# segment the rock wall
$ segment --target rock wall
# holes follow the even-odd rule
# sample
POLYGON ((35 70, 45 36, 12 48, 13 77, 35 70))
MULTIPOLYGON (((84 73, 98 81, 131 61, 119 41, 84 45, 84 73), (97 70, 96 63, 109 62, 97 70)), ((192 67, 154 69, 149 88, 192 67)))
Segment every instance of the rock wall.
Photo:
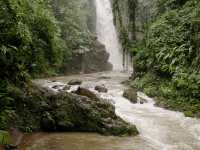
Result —
POLYGON ((109 57, 109 53, 106 52, 105 46, 96 40, 95 39, 92 43, 90 48, 88 49, 80 49, 76 51, 73 52, 73 56, 71 61, 65 66, 64 71, 65 74, 71 74, 88 73, 92 73, 96 72, 107 71, 112 70, 113 67, 111 63, 108 62, 109 57))
MULTIPOLYGON (((80 11, 79 15, 81 15, 81 21, 83 25, 84 30, 86 31, 87 35, 83 40, 86 41, 83 45, 77 47, 76 49, 72 50, 72 57, 64 67, 62 71, 65 74, 71 74, 86 73, 90 73, 103 71, 112 70, 112 65, 108 62, 109 58, 109 54, 106 51, 105 46, 98 42, 96 36, 96 13, 95 0, 79 0, 75 2, 79 4, 80 5, 74 5, 75 7, 77 6, 83 11, 80 11)), ((74 40, 78 40, 80 39, 76 39, 74 40)))
POLYGON ((123 41, 122 45, 127 46, 128 43, 126 42, 131 41, 138 40, 142 40, 144 36, 144 29, 148 23, 152 20, 155 15, 156 11, 156 1, 158 0, 112 0, 113 10, 113 11, 115 18, 115 23, 118 29, 121 39, 122 43, 123 41))

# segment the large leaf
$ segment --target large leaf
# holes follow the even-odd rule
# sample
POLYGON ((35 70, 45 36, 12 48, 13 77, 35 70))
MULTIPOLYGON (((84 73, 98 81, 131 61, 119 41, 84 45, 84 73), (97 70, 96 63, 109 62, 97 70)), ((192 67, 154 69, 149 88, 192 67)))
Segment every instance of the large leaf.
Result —
POLYGON ((4 131, 0 130, 0 144, 9 144, 11 140, 10 134, 6 131, 4 131))

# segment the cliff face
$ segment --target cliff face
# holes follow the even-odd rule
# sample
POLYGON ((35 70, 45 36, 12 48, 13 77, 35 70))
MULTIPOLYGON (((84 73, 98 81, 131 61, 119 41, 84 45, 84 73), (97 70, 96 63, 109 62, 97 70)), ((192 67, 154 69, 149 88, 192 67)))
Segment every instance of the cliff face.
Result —
POLYGON ((112 66, 108 61, 109 55, 106 51, 105 46, 97 42, 96 33, 96 13, 95 0, 54 0, 52 5, 55 14, 58 19, 61 23, 60 23, 62 30, 62 36, 65 40, 68 46, 71 51, 71 59, 67 60, 63 67, 61 72, 65 74, 88 73, 100 71, 111 70, 112 66))
POLYGON ((107 71, 112 70, 113 67, 111 63, 108 62, 109 56, 109 54, 106 50, 105 46, 96 40, 95 39, 92 43, 90 48, 88 49, 80 49, 76 51, 73 52, 73 56, 71 60, 65 67, 63 71, 66 74, 71 74, 88 73, 92 73, 96 72, 107 71))
POLYGON ((125 49, 129 45, 131 41, 138 40, 142 40, 144 36, 144 31, 146 26, 154 17, 156 13, 156 1, 158 0, 112 0, 113 9, 115 24, 119 32, 121 41, 125 49))

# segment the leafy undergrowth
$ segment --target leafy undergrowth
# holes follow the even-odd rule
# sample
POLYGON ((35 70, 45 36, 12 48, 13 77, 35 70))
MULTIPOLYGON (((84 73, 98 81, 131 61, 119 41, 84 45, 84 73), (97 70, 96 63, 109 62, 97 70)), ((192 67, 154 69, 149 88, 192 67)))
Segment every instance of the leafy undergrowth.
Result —
POLYGON ((4 131, 1 131, 0 129, 0 143, 2 144, 6 144, 10 143, 10 136, 8 132, 4 131))
POLYGON ((156 105, 172 110, 183 112, 186 116, 191 117, 196 117, 200 118, 200 101, 198 97, 193 97, 192 92, 195 96, 195 93, 192 89, 190 92, 192 93, 187 93, 192 87, 196 85, 196 83, 190 84, 184 89, 179 88, 179 82, 183 82, 184 84, 184 81, 179 81, 178 83, 177 79, 173 80, 165 79, 159 77, 154 74, 149 72, 142 77, 139 77, 135 79, 135 80, 131 82, 131 86, 136 87, 137 89, 142 91, 151 97, 155 97, 156 105))
POLYGON ((135 45, 131 50, 134 57, 134 66, 136 78, 131 84, 137 88, 143 91, 150 96, 155 98, 157 102, 157 105, 174 110, 184 112, 186 116, 196 117, 200 117, 200 60, 200 46, 199 42, 200 36, 200 2, 195 0, 186 0, 182 1, 178 0, 157 0, 158 9, 154 19, 148 23, 145 33, 146 37, 144 37, 143 41, 137 41, 135 45))

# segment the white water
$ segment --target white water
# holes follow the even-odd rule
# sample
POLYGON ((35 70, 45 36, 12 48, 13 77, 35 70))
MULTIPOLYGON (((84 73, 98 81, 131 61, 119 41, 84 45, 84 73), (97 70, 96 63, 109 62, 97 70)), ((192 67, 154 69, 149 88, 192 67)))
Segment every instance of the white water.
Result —
POLYGON ((113 22, 113 16, 111 4, 110 0, 95 0, 96 4, 96 9, 97 19, 96 28, 97 36, 99 41, 106 46, 106 49, 109 54, 110 54, 109 61, 111 63, 112 63, 114 71, 115 70, 122 70, 123 68, 123 62, 122 64, 123 58, 121 48, 118 37, 116 29, 113 22))
MULTIPOLYGON (((110 91, 107 93, 100 94, 101 97, 114 101, 116 110, 116 114, 122 118, 126 121, 136 125, 140 133, 140 140, 144 142, 145 148, 140 145, 134 144, 140 150, 200 150, 200 120, 193 118, 185 117, 182 113, 168 110, 154 106, 154 100, 148 97, 144 94, 138 91, 138 99, 144 99, 148 102, 144 104, 133 104, 126 99, 122 96, 124 87, 120 82, 124 79, 124 80, 128 78, 128 74, 124 73, 118 73, 114 72, 106 76, 113 76, 109 81, 105 81, 99 80, 98 82, 94 81, 96 85, 100 84, 104 84, 110 91)), ((92 83, 92 87, 90 89, 94 89, 94 83, 92 83)))
MULTIPOLYGON (((109 138, 105 137, 100 138, 100 137, 94 135, 99 141, 97 140, 93 148, 87 149, 83 146, 78 149, 85 150, 200 150, 200 120, 193 118, 185 117, 182 113, 168 110, 154 106, 154 100, 146 96, 145 94, 138 92, 138 99, 145 99, 148 103, 140 104, 134 104, 130 102, 122 96, 123 91, 126 87, 120 83, 128 78, 130 74, 119 72, 107 72, 103 73, 99 73, 86 75, 82 75, 63 77, 54 78, 53 80, 61 81, 56 84, 65 83, 72 79, 81 79, 84 81, 82 86, 89 89, 93 91, 100 96, 109 100, 115 105, 116 110, 116 114, 126 121, 136 125, 140 133, 139 137, 128 139, 123 139, 117 143, 110 141, 109 138), (97 85, 101 85, 104 84, 108 89, 108 93, 99 93, 93 89, 97 85), (98 78, 103 76, 112 77, 109 79, 98 78), (102 139, 106 139, 103 142, 102 139), (112 146, 112 148, 109 147, 112 146)), ((85 133, 84 135, 87 139, 82 139, 81 141, 87 148, 88 144, 89 146, 88 141, 93 141, 93 139, 85 133)), ((55 83, 47 82, 43 80, 38 82, 43 85, 51 88, 55 83)), ((78 87, 74 87, 75 89, 78 87)))

